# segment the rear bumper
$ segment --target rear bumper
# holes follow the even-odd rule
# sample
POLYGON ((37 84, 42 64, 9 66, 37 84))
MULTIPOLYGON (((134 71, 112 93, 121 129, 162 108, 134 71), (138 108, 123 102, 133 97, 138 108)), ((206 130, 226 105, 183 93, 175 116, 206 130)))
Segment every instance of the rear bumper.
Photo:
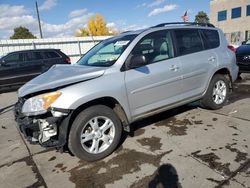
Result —
POLYGON ((38 116, 34 116, 30 117, 24 116, 21 112, 22 104, 24 104, 20 101, 17 102, 14 109, 15 119, 21 132, 24 136, 26 140, 27 140, 32 144, 39 144, 44 147, 54 147, 58 148, 62 147, 66 144, 67 140, 67 136, 69 120, 71 116, 71 113, 61 117, 53 117, 51 113, 49 112, 45 114, 38 116))

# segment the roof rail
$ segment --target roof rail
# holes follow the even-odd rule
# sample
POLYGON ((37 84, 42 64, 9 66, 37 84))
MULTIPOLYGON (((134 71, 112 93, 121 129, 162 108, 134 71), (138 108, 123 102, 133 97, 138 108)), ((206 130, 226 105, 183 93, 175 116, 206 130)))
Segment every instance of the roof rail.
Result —
POLYGON ((166 23, 162 23, 155 26, 153 26, 153 28, 158 27, 163 27, 169 25, 185 25, 187 26, 192 25, 197 26, 212 27, 216 27, 212 24, 208 23, 204 23, 190 22, 170 22, 166 23))

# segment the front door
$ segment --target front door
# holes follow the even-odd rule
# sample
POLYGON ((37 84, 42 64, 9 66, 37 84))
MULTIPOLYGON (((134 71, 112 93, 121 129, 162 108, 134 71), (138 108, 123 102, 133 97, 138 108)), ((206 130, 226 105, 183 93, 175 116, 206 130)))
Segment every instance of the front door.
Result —
POLYGON ((175 58, 173 46, 172 41, 171 32, 167 30, 162 31, 158 31, 150 34, 141 39, 132 51, 128 58, 127 62, 129 65, 129 61, 133 56, 140 55, 144 55, 148 64, 138 68, 127 70, 125 73, 125 80, 131 113, 134 118, 144 113, 149 112, 173 103, 177 102, 181 93, 182 84, 181 65, 179 59, 175 58))
POLYGON ((12 53, 3 58, 0 67, 0 87, 10 86, 14 85, 18 85, 23 83, 25 82, 23 78, 23 71, 20 65, 23 61, 23 54, 21 53, 12 53))

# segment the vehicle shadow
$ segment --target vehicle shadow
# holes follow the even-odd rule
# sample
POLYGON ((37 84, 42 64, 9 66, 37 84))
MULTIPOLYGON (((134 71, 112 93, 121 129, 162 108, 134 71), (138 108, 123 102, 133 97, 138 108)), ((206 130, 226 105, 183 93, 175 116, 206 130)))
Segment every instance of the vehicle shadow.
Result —
POLYGON ((2 88, 0 90, 0 94, 11 92, 17 92, 17 90, 22 86, 12 86, 14 87, 10 87, 2 88))
POLYGON ((181 106, 170 110, 165 111, 160 113, 146 118, 135 122, 130 125, 131 131, 128 135, 132 137, 135 136, 135 133, 137 130, 150 125, 152 124, 156 124, 156 123, 160 122, 169 118, 171 118, 177 115, 185 112, 196 108, 200 106, 198 102, 193 102, 195 103, 189 103, 191 104, 181 106))
POLYGON ((181 106, 170 110, 165 111, 155 115, 137 121, 131 124, 130 125, 130 132, 126 132, 124 131, 122 135, 119 143, 115 151, 118 152, 122 149, 122 146, 125 141, 126 141, 127 137, 133 137, 137 136, 136 132, 140 129, 148 126, 162 121, 175 116, 182 113, 196 108, 199 107, 199 103, 197 102, 195 102, 190 104, 181 106))
POLYGON ((232 93, 230 93, 228 100, 226 105, 228 105, 243 99, 250 98, 250 77, 246 77, 245 75, 242 79, 238 79, 234 84, 234 89, 232 93))
POLYGON ((157 188, 161 187, 166 188, 182 188, 181 184, 179 182, 179 178, 176 169, 170 164, 164 164, 160 166, 155 173, 154 177, 148 184, 148 188, 157 188))

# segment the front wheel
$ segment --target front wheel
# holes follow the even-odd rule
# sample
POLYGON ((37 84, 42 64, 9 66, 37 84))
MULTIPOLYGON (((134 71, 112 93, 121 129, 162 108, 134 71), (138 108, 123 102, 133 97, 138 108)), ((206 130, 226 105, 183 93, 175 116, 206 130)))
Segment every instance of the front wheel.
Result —
POLYGON ((88 108, 81 112, 76 118, 72 125, 69 135, 69 148, 74 155, 81 159, 88 161, 93 161, 101 159, 107 156, 113 152, 119 143, 121 138, 122 128, 121 122, 112 109, 103 105, 97 105, 88 108))
POLYGON ((214 110, 218 109, 223 107, 226 102, 228 98, 229 88, 229 81, 225 76, 220 74, 216 74, 212 79, 206 92, 204 96, 201 101, 202 105, 206 108, 214 110))

